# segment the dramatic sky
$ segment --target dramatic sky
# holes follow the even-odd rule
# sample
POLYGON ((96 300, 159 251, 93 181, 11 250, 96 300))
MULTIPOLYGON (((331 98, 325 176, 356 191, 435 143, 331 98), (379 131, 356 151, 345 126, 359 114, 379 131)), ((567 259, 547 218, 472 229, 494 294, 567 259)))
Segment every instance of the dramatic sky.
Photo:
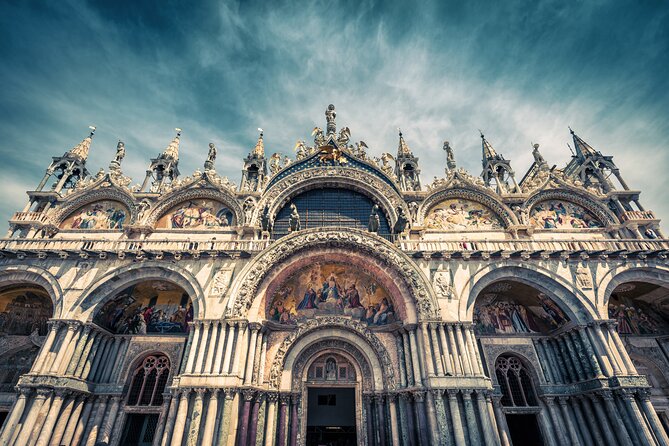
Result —
POLYGON ((669 220, 669 150, 669 6, 665 0, 435 1, 415 5, 408 1, 280 2, 93 1, 89 2, 5 0, 0 18, 0 194, 0 221, 25 205, 25 190, 35 188, 53 155, 60 155, 83 139, 92 123, 98 128, 87 165, 91 173, 109 164, 119 138, 125 141, 128 154, 122 167, 136 182, 141 182, 149 159, 165 149, 178 126, 183 129, 180 169, 185 175, 202 166, 210 141, 219 147, 217 170, 238 184, 243 156, 254 146, 258 127, 264 128, 267 152, 291 153, 297 139, 309 140, 312 127, 325 125, 324 111, 328 103, 336 104, 339 125, 351 127, 353 141, 365 140, 374 155, 396 151, 398 126, 421 162, 423 183, 444 172, 445 156, 441 148, 444 140, 452 142, 458 163, 477 175, 481 172, 479 128, 498 151, 511 159, 519 180, 531 163, 531 142, 538 142, 548 163, 563 166, 569 158, 569 125, 596 149, 612 156, 632 188, 643 190, 642 203, 669 220))

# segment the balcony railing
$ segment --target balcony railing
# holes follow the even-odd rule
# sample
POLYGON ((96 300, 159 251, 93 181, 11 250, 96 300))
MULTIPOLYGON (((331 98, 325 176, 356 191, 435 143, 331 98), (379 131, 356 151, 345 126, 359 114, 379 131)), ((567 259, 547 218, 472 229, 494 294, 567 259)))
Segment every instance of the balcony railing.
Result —
POLYGON ((622 214, 622 221, 656 220, 657 219, 652 211, 648 210, 649 211, 627 211, 622 214))
POLYGON ((17 212, 11 217, 10 222, 39 222, 44 223, 48 216, 40 212, 17 212))

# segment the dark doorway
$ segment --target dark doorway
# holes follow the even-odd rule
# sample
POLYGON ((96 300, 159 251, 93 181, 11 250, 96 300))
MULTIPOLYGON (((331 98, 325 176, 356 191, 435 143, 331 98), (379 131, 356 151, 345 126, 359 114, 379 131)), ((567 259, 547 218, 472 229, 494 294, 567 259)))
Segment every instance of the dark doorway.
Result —
POLYGON ((120 444, 127 446, 150 446, 153 441, 158 420, 159 414, 129 414, 126 419, 122 440, 120 444))
POLYGON ((351 388, 309 388, 308 393, 307 436, 306 446, 318 446, 322 445, 333 446, 353 446, 357 444, 355 417, 356 410, 355 403, 355 390, 351 388))
POLYGON ((509 429, 512 442, 514 445, 533 446, 540 446, 544 444, 537 421, 537 416, 534 414, 507 414, 506 418, 509 429))

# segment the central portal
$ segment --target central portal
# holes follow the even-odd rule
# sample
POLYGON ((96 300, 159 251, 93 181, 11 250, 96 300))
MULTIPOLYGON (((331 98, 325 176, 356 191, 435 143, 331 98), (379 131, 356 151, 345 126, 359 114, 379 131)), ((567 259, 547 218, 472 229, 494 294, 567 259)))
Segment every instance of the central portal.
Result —
POLYGON ((343 446, 353 446, 357 444, 356 429, 356 420, 355 387, 308 387, 307 436, 306 446, 330 445, 343 446))

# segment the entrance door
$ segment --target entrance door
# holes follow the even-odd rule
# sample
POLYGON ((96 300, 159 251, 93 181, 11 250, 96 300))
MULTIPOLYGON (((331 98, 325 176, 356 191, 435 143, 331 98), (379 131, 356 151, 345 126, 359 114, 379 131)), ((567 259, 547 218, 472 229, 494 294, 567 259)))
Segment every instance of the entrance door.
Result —
POLYGON ((123 434, 121 444, 125 446, 151 446, 153 441, 158 420, 158 414, 128 414, 126 420, 123 434))
POLYGON ((308 389, 307 439, 306 446, 318 446, 322 445, 333 446, 356 446, 356 430, 355 421, 356 409, 354 388, 340 388, 336 387, 322 388, 313 387, 308 389))
POLYGON ((540 446, 544 444, 537 421, 537 416, 534 414, 507 414, 506 418, 509 429, 512 442, 515 445, 540 446))

